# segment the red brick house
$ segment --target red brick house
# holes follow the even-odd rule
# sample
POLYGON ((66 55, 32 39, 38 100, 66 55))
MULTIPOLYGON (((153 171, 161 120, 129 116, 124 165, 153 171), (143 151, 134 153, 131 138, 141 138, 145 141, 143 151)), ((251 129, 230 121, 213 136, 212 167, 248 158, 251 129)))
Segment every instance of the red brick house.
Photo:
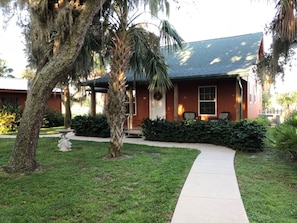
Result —
MULTIPOLYGON (((166 92, 149 92, 146 83, 138 80, 134 81, 132 72, 127 73, 128 92, 133 92, 133 99, 134 111, 133 120, 134 126, 139 126, 144 118, 154 119, 158 117, 172 121, 182 119, 183 112, 195 112, 198 120, 208 120, 212 118, 217 118, 220 112, 230 112, 230 120, 234 121, 249 118, 254 118, 258 116, 262 103, 261 97, 262 93, 261 85, 257 79, 254 71, 255 65, 262 54, 263 56, 263 46, 262 33, 253 33, 244 35, 207 40, 187 43, 184 49, 171 54, 164 54, 169 67, 169 75, 174 86, 173 88, 166 92)), ((96 90, 106 92, 108 80, 108 74, 103 77, 85 83, 93 89, 93 95, 96 90)))
MULTIPOLYGON (((24 79, 14 78, 7 78, 1 77, 0 80, 0 105, 5 104, 9 104, 16 107, 24 107, 25 105, 27 95, 28 87, 28 80, 24 79)), ((48 102, 48 108, 51 109, 61 112, 62 110, 62 93, 60 89, 54 89, 48 102)))

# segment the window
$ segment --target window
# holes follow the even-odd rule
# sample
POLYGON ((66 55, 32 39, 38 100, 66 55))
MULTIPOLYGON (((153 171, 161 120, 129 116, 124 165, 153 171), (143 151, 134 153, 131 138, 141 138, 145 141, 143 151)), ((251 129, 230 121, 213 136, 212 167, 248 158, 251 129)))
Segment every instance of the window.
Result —
POLYGON ((129 98, 132 91, 133 111, 133 115, 136 115, 136 90, 129 91, 128 89, 126 92, 126 99, 125 103, 126 111, 126 115, 129 115, 130 110, 129 109, 129 98))
POLYGON ((249 84, 249 102, 250 104, 254 103, 254 105, 257 101, 257 86, 256 82, 254 85, 251 81, 249 84))
POLYGON ((215 116, 216 114, 216 101, 217 95, 216 86, 205 86, 203 87, 199 87, 198 106, 199 104, 199 115, 210 115, 215 116))

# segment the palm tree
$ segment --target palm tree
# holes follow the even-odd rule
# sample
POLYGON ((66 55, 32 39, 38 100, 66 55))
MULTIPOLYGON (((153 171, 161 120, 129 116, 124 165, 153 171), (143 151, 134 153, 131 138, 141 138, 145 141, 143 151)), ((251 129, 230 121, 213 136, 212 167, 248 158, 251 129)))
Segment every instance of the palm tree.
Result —
MULTIPOLYGON (((120 156, 123 146, 122 137, 123 139, 123 129, 125 118, 126 82, 126 73, 129 69, 134 71, 136 77, 138 75, 143 77, 149 81, 149 91, 158 90, 163 91, 171 87, 172 85, 167 72, 168 67, 162 54, 160 44, 162 39, 169 50, 172 47, 182 46, 182 39, 167 21, 162 21, 160 26, 158 35, 150 31, 146 30, 147 24, 136 24, 134 19, 140 15, 130 18, 128 13, 130 8, 132 11, 139 1, 135 1, 123 0, 125 1, 115 0, 111 5, 108 19, 110 20, 108 31, 110 42, 111 44, 105 48, 109 49, 110 66, 108 94, 108 102, 106 111, 111 131, 111 143, 109 151, 112 157, 120 156)), ((156 16, 158 11, 165 6, 168 6, 167 1, 158 1, 158 5, 155 1, 143 1, 148 3, 150 7, 150 11, 151 15, 156 16)))
POLYGON ((7 68, 6 61, 0 58, 0 77, 9 77, 14 78, 13 74, 12 76, 11 74, 13 71, 13 69, 8 67, 7 68))
POLYGON ((274 33, 277 34, 279 39, 283 41, 287 41, 291 43, 295 41, 297 33, 296 34, 297 28, 296 18, 297 6, 297 1, 295 0, 279 0, 276 5, 276 9, 277 11, 274 19, 272 22, 271 27, 274 33))
POLYGON ((293 54, 294 54, 293 49, 296 44, 297 30, 297 22, 296 18, 297 8, 297 0, 277 0, 279 1, 273 1, 273 5, 276 2, 276 14, 269 27, 269 31, 271 32, 273 41, 272 43, 271 50, 268 54, 264 54, 257 65, 258 78, 260 78, 264 91, 269 92, 271 84, 275 83, 276 77, 281 75, 284 79, 284 71, 283 67, 290 61, 293 54))
POLYGON ((272 49, 273 60, 272 67, 272 71, 277 71, 280 57, 284 57, 286 61, 289 59, 292 54, 291 49, 296 44, 297 30, 297 22, 296 18, 297 8, 297 0, 278 0, 276 3, 276 14, 270 26, 270 30, 272 31, 273 40, 272 49))

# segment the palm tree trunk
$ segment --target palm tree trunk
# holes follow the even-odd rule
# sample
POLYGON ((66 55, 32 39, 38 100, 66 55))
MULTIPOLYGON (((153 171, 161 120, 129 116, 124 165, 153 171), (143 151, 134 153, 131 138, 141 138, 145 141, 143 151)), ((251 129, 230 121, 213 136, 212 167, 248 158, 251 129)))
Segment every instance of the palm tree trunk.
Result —
POLYGON ((107 109, 106 111, 111 133, 111 144, 109 150, 110 156, 115 157, 121 155, 123 147, 123 129, 125 118, 125 107, 126 85, 126 78, 125 71, 127 70, 129 62, 129 56, 131 47, 129 43, 129 39, 124 31, 115 36, 115 40, 113 42, 114 46, 111 53, 111 70, 109 76, 108 100, 107 109))
POLYGON ((103 1, 89 1, 85 2, 84 8, 73 26, 72 34, 68 41, 67 41, 61 46, 59 50, 51 59, 37 74, 27 98, 26 104, 20 124, 18 132, 11 156, 7 166, 5 169, 8 172, 26 172, 35 170, 38 166, 37 162, 35 158, 39 136, 40 129, 44 112, 46 106, 52 90, 58 82, 65 79, 70 71, 78 55, 83 44, 86 33, 94 17, 98 12, 102 5, 106 1, 102 0, 103 1))

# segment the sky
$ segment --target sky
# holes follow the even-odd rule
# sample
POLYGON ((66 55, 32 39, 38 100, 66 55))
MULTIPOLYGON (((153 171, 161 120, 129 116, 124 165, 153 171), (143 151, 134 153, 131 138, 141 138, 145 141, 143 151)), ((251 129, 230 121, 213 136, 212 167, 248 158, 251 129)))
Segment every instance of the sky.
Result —
MULTIPOLYGON (((169 20, 174 26, 178 32, 186 42, 238 35, 264 31, 266 25, 273 19, 275 12, 273 1, 259 0, 203 0, 180 0, 184 3, 177 9, 173 4, 170 14, 169 20)), ((26 67, 26 59, 23 50, 24 46, 21 31, 16 27, 14 22, 11 22, 5 31, 1 30, 0 35, 0 58, 6 60, 8 67, 13 68, 15 76, 19 77, 21 73, 26 67)), ((3 20, 0 16, 0 28, 3 20)))
POLYGON ((183 0, 189 3, 181 6, 179 10, 172 10, 170 20, 171 22, 186 41, 195 41, 205 39, 209 39, 230 36, 264 31, 265 25, 272 21, 275 14, 274 5, 272 4, 268 4, 266 0, 214 0, 210 1, 204 0, 183 0))
POLYGON ((4 30, 3 25, 3 17, 0 13, 0 58, 6 61, 8 67, 13 69, 14 70, 13 75, 16 76, 20 76, 21 72, 26 68, 26 60, 23 49, 24 49, 24 42, 23 37, 21 31, 16 25, 16 21, 12 20, 4 30))

